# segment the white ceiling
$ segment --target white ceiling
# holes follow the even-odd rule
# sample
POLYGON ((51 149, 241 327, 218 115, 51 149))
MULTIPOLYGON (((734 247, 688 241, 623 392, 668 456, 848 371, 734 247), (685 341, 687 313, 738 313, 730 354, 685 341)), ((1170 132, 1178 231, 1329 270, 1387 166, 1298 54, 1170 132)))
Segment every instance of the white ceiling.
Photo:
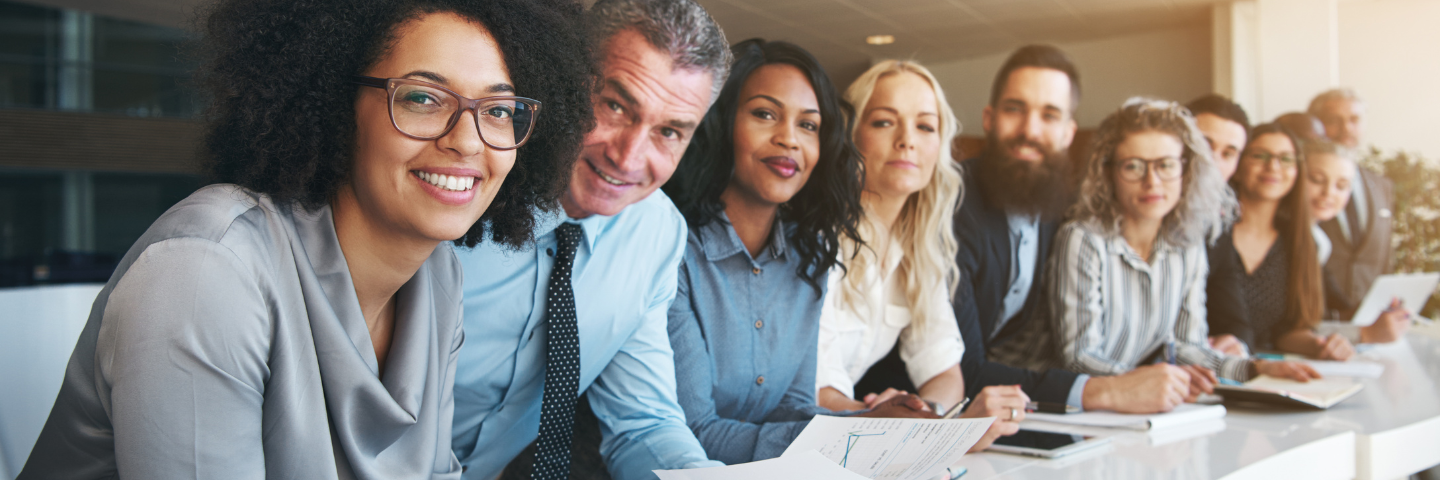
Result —
POLYGON ((1208 23, 1212 5, 1226 0, 698 0, 721 25, 731 43, 754 37, 794 42, 812 52, 839 81, 856 77, 873 59, 909 58, 932 63, 1004 52, 1029 43, 1055 43, 1091 40, 1181 26, 1208 23), (895 43, 877 47, 864 43, 867 35, 893 34, 895 43))
MULTIPOLYGON (((843 86, 878 58, 911 58, 932 63, 1004 52, 1028 43, 1044 42, 1055 43, 1083 41, 1209 22, 1210 5, 1229 0, 698 0, 721 25, 731 43, 754 37, 794 42, 812 52, 843 86), (891 45, 875 46, 864 43, 867 35, 890 34, 897 40, 891 45)), ((186 28, 208 0, 18 0, 89 11, 139 21, 186 28)))

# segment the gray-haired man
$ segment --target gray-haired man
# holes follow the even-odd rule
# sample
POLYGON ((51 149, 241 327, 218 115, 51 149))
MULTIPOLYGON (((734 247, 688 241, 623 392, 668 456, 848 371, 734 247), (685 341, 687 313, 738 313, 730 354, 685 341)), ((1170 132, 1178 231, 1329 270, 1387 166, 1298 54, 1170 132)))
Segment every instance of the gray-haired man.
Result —
MULTIPOLYGON (((1332 254, 1323 267, 1327 277, 1326 308, 1338 313, 1340 318, 1349 319, 1378 276, 1389 272, 1392 255, 1391 243, 1394 197, 1392 183, 1380 173, 1360 166, 1357 178, 1352 184, 1351 199, 1342 214, 1319 224, 1334 246, 1332 254)), ((1342 88, 1323 92, 1312 100, 1308 112, 1322 122, 1327 137, 1333 142, 1351 150, 1351 154, 1357 157, 1361 154, 1365 103, 1352 89, 1342 88)))
POLYGON ((568 479, 577 396, 584 391, 604 436, 600 449, 610 474, 617 479, 656 478, 650 470, 715 466, 686 425, 676 399, 673 358, 668 339, 666 312, 676 292, 676 274, 688 235, 682 216, 658 188, 669 179, 728 71, 731 56, 723 33, 701 7, 689 0, 599 0, 586 15, 600 65, 599 89, 593 97, 596 126, 587 136, 561 204, 565 215, 539 216, 535 244, 518 252, 487 243, 470 251, 456 251, 464 268, 465 341, 456 375, 453 446, 468 479, 493 479, 534 440, 534 479, 568 479))

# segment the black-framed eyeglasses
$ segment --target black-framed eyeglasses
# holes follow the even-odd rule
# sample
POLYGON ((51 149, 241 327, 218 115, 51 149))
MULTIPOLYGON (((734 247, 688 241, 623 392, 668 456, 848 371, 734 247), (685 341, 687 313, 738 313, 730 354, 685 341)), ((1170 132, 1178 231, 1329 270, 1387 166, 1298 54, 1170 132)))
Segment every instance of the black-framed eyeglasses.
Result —
POLYGON ((1294 167, 1297 163, 1297 158, 1292 154, 1273 154, 1268 151, 1253 151, 1245 152, 1243 156, 1245 158, 1257 161, 1262 165, 1266 165, 1273 161, 1278 160, 1281 166, 1286 167, 1294 167))
POLYGON ((1185 161, 1175 157, 1164 157, 1151 160, 1139 158, 1133 158, 1117 160, 1113 162, 1121 178, 1130 181, 1139 181, 1148 176, 1153 171, 1162 180, 1172 180, 1182 177, 1185 161))
POLYGON ((537 100, 514 96, 498 96, 470 99, 439 85, 414 79, 353 76, 352 83, 386 90, 388 95, 388 111, 394 127, 404 135, 420 140, 434 140, 450 133, 464 111, 472 110, 481 139, 487 146, 499 150, 512 150, 524 144, 533 132, 541 105, 537 100))

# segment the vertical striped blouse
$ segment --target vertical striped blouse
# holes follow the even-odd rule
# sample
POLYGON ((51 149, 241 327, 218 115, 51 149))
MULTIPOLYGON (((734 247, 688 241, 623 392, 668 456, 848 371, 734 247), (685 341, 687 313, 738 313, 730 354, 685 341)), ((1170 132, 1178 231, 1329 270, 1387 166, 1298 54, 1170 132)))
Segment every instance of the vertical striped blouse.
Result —
POLYGON ((1166 360, 1166 344, 1173 339, 1177 364, 1209 367, 1221 377, 1237 380, 1248 380, 1250 360, 1244 357, 1228 356, 1211 349, 1207 344, 1206 295, 1208 264, 1204 245, 1181 247, 1158 238, 1149 263, 1131 248, 1122 236, 1108 234, 1091 222, 1070 222, 1061 227, 1056 236, 1047 286, 1052 316, 1053 339, 1058 343, 1056 366, 1091 375, 1113 375, 1127 372, 1148 361, 1166 360))

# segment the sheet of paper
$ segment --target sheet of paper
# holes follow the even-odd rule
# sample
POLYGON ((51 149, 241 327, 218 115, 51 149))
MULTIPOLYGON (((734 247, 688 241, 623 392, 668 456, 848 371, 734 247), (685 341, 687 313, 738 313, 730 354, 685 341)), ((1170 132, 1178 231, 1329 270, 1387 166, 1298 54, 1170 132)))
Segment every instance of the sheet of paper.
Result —
POLYGON ((831 479, 844 480, 863 480, 864 477, 846 470, 814 450, 767 460, 727 466, 695 469, 665 470, 653 470, 660 480, 730 480, 741 478, 748 480, 781 480, 804 479, 827 480, 831 479))
POLYGON ((1308 364, 1324 377, 1333 377, 1379 378, 1384 373, 1384 365, 1379 363, 1356 360, 1341 362, 1336 361, 1302 360, 1308 364))
POLYGON ((946 468, 956 463, 980 438, 993 422, 993 417, 974 419, 908 419, 816 416, 783 454, 782 458, 814 450, 848 470, 866 478, 892 480, 931 480, 945 473, 946 468))
POLYGON ((1219 405, 1183 404, 1170 412, 1159 414, 1125 414, 1106 411, 1097 411, 1069 414, 1027 413, 1027 419, 1064 424, 1143 430, 1162 429, 1210 419, 1223 418, 1226 413, 1225 406, 1219 405))

